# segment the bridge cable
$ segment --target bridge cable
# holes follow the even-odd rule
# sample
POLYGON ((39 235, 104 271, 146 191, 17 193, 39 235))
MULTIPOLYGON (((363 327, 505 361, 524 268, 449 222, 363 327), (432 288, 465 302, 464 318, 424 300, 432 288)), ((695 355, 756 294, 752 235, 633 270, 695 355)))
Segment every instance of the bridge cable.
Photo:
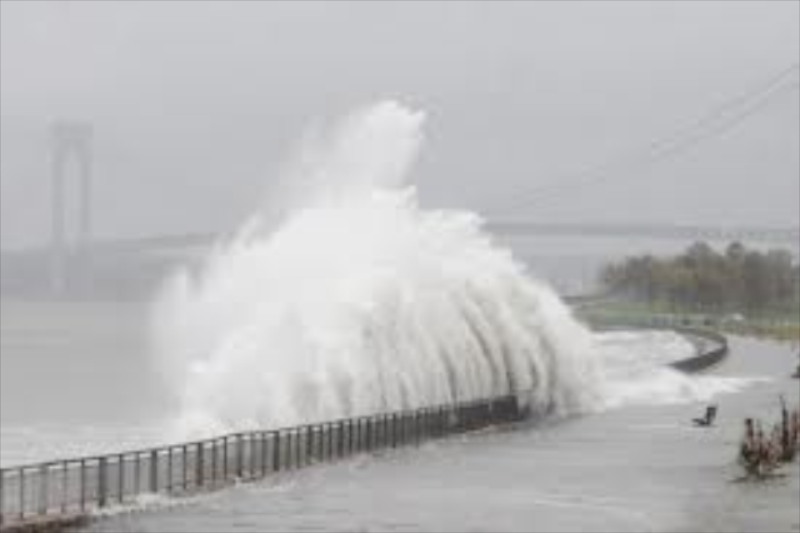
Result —
POLYGON ((565 175, 562 179, 535 187, 516 195, 513 205, 505 206, 505 212, 524 207, 532 207, 582 185, 590 185, 625 175, 620 172, 611 174, 607 173, 615 168, 634 167, 654 163, 680 153, 702 141, 717 136, 765 109, 777 97, 800 87, 800 83, 793 80, 791 75, 800 70, 800 64, 794 64, 746 92, 731 99, 716 107, 688 126, 653 141, 643 148, 630 154, 615 158, 585 170, 565 175))

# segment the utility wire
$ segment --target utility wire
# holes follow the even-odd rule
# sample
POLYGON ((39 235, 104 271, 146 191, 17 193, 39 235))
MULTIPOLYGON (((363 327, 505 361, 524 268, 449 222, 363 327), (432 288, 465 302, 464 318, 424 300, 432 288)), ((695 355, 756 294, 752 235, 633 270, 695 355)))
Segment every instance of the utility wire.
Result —
POLYGON ((623 172, 626 166, 633 167, 656 162, 678 154, 704 140, 719 135, 767 107, 778 96, 797 89, 800 83, 793 80, 795 73, 800 72, 800 64, 793 64, 740 95, 727 101, 716 107, 688 126, 655 140, 636 152, 610 160, 597 166, 572 174, 568 174, 560 180, 529 189, 516 195, 512 204, 506 204, 502 213, 521 208, 539 205, 575 188, 602 182, 622 176, 627 177, 623 172))

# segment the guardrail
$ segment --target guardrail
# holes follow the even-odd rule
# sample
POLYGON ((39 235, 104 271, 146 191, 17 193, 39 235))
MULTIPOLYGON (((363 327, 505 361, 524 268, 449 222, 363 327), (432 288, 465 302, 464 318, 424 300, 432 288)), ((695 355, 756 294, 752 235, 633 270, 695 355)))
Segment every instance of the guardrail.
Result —
POLYGON ((675 326, 672 329, 685 335, 695 337, 711 345, 698 347, 698 351, 697 355, 676 361, 669 365, 678 370, 689 373, 697 372, 705 370, 722 362, 728 354, 729 351, 727 338, 723 335, 711 330, 691 327, 675 326))
POLYGON ((701 341, 701 343, 694 343, 698 351, 695 355, 670 363, 669 366, 678 370, 690 373, 702 371, 722 362, 727 355, 729 350, 727 338, 723 335, 710 329, 688 325, 692 323, 688 318, 673 315, 665 316, 641 316, 634 320, 629 317, 621 319, 613 314, 606 314, 602 312, 584 313, 584 318, 594 327, 602 328, 609 327, 669 329, 683 334, 690 338, 701 341))
MULTIPOLYGON (((282 429, 242 432, 204 440, 119 453, 83 457, 0 469, 0 530, 22 529, 35 524, 67 523, 112 505, 134 503, 137 496, 145 494, 185 495, 221 488, 236 482, 260 479, 275 473, 292 470, 323 462, 330 462, 356 454, 419 444, 424 441, 479 429, 492 425, 520 421, 528 415, 520 406, 517 394, 500 397, 333 421, 282 429)), ((669 328, 709 341, 711 346, 699 346, 697 355, 670 364, 675 368, 689 372, 699 371, 721 361, 728 352, 726 337, 711 331, 681 326, 673 320, 645 320, 634 324, 626 323, 625 327, 652 327, 669 328)), ((597 326, 622 326, 614 321, 595 317, 590 321, 597 326)))
POLYGON ((419 444, 424 441, 483 428, 494 424, 518 421, 526 416, 515 395, 335 421, 274 430, 241 432, 205 440, 133 451, 11 467, 0 470, 0 527, 5 530, 29 528, 33 525, 66 522, 114 504, 134 503, 135 496, 146 494, 183 495, 217 489, 235 482, 259 479, 275 473, 293 470, 322 462, 330 462, 356 454, 419 444))

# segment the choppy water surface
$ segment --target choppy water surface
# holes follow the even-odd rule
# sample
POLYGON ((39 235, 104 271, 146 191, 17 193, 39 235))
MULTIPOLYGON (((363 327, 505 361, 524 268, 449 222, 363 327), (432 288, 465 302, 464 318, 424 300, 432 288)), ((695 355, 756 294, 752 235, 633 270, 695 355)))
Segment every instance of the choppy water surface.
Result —
POLYGON ((198 266, 175 273, 151 305, 89 302, 4 302, 2 324, 2 464, 129 449, 240 430, 269 428, 515 393, 538 415, 536 424, 456 438, 378 457, 365 457, 174 504, 165 499, 145 498, 163 508, 148 514, 120 515, 91 526, 99 530, 195 531, 200 530, 571 530, 796 529, 796 503, 797 472, 760 487, 730 483, 738 472, 733 462, 743 416, 775 411, 779 392, 797 404, 797 386, 787 378, 795 355, 776 345, 736 340, 731 360, 711 375, 688 376, 666 368, 667 363, 693 354, 690 342, 674 333, 640 332, 593 333, 576 319, 545 281, 488 233, 475 212, 423 209, 407 176, 422 143, 424 114, 388 100, 352 113, 301 148, 276 205, 255 212, 230 242, 219 243, 198 266), (711 400, 720 404, 719 426, 697 430, 688 423, 711 400))
POLYGON ((796 382, 787 377, 795 356, 783 345, 734 338, 731 357, 709 377, 714 379, 737 378, 748 385, 715 397, 720 409, 715 428, 695 429, 688 421, 703 411, 704 402, 629 405, 599 413, 521 427, 513 431, 496 431, 456 438, 375 457, 363 457, 224 491, 175 506, 143 514, 121 515, 92 525, 94 531, 615 531, 800 531, 800 468, 796 462, 783 470, 786 476, 758 484, 735 482, 741 472, 734 462, 744 417, 752 415, 778 419, 778 393, 796 405, 800 400, 796 382))

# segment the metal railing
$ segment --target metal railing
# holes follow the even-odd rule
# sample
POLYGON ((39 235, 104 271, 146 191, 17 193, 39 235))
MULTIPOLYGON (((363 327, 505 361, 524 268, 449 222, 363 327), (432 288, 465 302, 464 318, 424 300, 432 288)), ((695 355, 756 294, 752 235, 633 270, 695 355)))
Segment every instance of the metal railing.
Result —
POLYGON ((627 317, 621 319, 612 313, 607 314, 602 312, 585 313, 584 318, 594 327, 601 329, 607 327, 622 327, 629 328, 633 327, 663 329, 672 330, 702 342, 696 345, 696 354, 673 362, 668 365, 677 370, 689 373, 705 370, 722 362, 728 354, 729 350, 728 341, 726 336, 705 326, 702 321, 692 320, 688 317, 677 315, 643 315, 635 318, 627 317))
POLYGON ((274 430, 241 432, 210 439, 133 451, 63 460, 0 469, 0 526, 7 528, 33 521, 52 520, 85 515, 95 510, 116 504, 133 504, 137 495, 148 494, 184 495, 221 488, 238 480, 255 480, 281 471, 289 471, 322 462, 330 462, 356 454, 419 444, 423 441, 483 428, 495 424, 517 421, 524 417, 515 394, 501 397, 405 411, 360 417, 274 430))
MULTIPOLYGON (((289 428, 235 433, 210 439, 133 451, 24 465, 0 469, 0 525, 3 529, 35 520, 50 520, 85 515, 114 504, 134 504, 137 495, 149 494, 186 495, 220 488, 238 481, 259 479, 278 472, 289 471, 323 462, 330 462, 356 454, 419 444, 424 441, 483 428, 491 425, 520 421, 528 415, 520 405, 518 394, 500 397, 319 423, 289 428)), ((677 330, 707 340, 695 356, 673 363, 673 367, 690 372, 701 370, 720 361, 728 351, 726 338, 714 332, 682 326, 671 320, 654 320, 650 318, 628 326, 659 327, 677 330)), ((622 325, 594 318, 595 325, 622 325)))

